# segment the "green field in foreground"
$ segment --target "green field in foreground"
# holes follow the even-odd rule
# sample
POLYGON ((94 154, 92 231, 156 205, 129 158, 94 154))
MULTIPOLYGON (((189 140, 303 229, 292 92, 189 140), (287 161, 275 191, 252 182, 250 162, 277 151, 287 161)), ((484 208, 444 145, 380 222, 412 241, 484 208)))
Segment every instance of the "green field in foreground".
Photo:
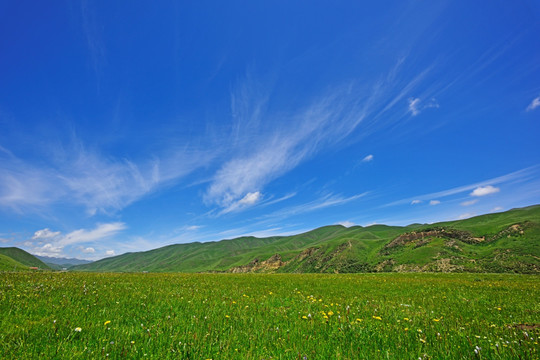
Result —
POLYGON ((0 359, 47 358, 89 358, 272 359, 519 359, 539 358, 540 314, 540 278, 534 275, 416 274, 293 275, 289 274, 108 274, 83 273, 0 273, 0 359))

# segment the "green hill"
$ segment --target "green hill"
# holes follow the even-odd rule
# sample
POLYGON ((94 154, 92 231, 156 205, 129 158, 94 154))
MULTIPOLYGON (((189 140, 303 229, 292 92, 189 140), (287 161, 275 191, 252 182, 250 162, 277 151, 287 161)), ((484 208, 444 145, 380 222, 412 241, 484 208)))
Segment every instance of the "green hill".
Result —
POLYGON ((7 256, 0 254, 0 271, 15 271, 28 270, 28 266, 26 266, 18 262, 7 256))
POLYGON ((50 269, 46 264, 29 253, 21 249, 14 247, 7 247, 5 248, 0 248, 0 255, 6 256, 28 268, 29 267, 37 267, 41 269, 50 269))
POLYGON ((129 253, 74 267, 77 271, 143 271, 166 272, 203 272, 207 271, 230 272, 369 272, 394 271, 489 272, 540 273, 540 205, 500 213, 484 215, 464 220, 427 224, 413 224, 405 227, 376 225, 366 227, 356 226, 348 228, 338 225, 322 227, 305 233, 292 236, 263 238, 245 237, 215 242, 180 244, 138 253, 129 253))

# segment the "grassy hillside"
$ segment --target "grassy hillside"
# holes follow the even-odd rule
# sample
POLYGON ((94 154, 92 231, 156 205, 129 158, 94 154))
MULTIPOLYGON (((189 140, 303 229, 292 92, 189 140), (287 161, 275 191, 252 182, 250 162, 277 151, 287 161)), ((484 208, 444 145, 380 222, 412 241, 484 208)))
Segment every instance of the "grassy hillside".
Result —
POLYGON ((540 273, 540 205, 500 213, 484 215, 465 220, 427 224, 415 224, 404 227, 377 225, 366 227, 357 226, 348 228, 339 225, 323 227, 309 232, 292 236, 263 238, 247 237, 213 242, 172 245, 146 252, 130 253, 75 267, 74 269, 86 271, 122 271, 191 272, 214 271, 249 272, 380 272, 393 271, 498 272, 540 273))
POLYGON ((0 248, 0 255, 6 256, 27 267, 37 267, 41 269, 49 269, 49 266, 34 256, 23 250, 15 247, 9 247, 5 248, 0 248))
POLYGON ((0 271, 15 271, 28 270, 28 266, 26 266, 18 262, 7 256, 0 254, 0 271))

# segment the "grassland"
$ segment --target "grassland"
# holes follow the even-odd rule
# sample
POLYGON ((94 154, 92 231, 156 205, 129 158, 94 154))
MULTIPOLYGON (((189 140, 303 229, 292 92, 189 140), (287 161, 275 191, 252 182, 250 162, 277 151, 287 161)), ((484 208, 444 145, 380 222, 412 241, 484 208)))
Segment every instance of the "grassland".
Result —
POLYGON ((0 273, 0 358, 11 359, 48 358, 69 358, 240 359, 534 359, 539 358, 540 314, 540 278, 534 275, 492 274, 337 274, 141 274, 20 272, 16 273, 0 273))

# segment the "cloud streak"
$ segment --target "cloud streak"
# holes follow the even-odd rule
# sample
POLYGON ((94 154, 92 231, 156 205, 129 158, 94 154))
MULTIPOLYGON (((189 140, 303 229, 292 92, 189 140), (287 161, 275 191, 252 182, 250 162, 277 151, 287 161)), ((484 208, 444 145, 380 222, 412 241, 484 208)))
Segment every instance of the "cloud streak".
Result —
POLYGON ((540 96, 539 96, 535 98, 534 98, 531 102, 526 109, 526 111, 531 111, 539 107, 540 107, 540 96))
MULTIPOLYGON (((480 182, 462 186, 441 191, 408 198, 396 201, 383 205, 383 207, 407 204, 409 204, 413 202, 418 203, 417 201, 424 201, 435 198, 442 198, 465 192, 474 190, 480 187, 493 187, 494 184, 509 183, 529 180, 539 168, 538 166, 532 166, 501 176, 480 182)), ((485 190, 480 191, 484 192, 485 190)))

